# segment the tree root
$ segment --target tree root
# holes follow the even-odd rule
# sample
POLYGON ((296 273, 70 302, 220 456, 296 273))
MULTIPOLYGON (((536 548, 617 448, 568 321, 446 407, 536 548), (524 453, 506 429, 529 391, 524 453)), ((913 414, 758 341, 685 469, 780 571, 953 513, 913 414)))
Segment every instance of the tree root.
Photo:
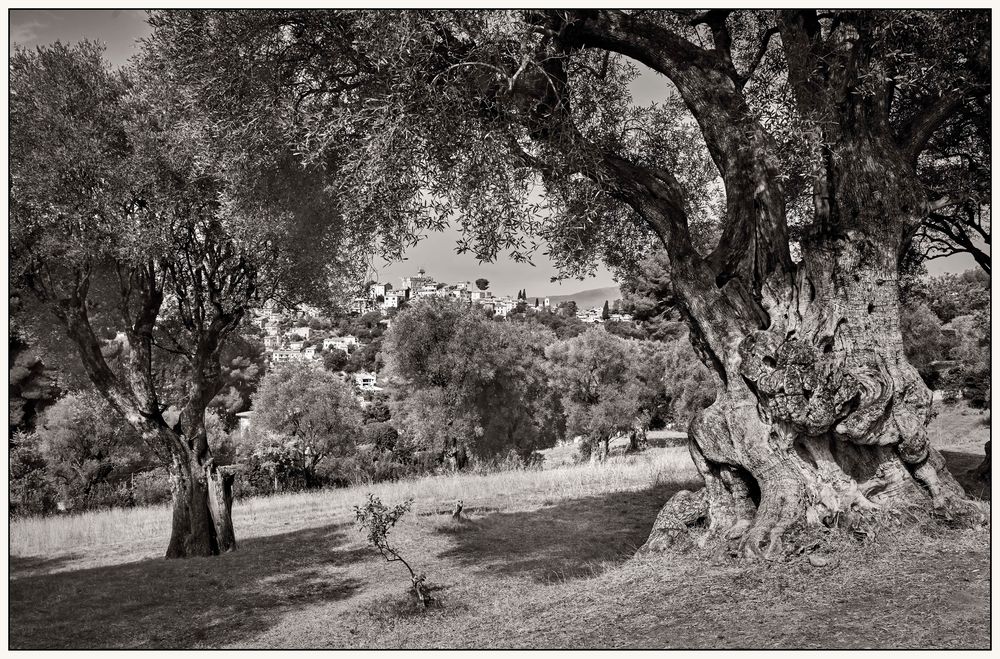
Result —
POLYGON ((426 608, 433 600, 426 582, 426 575, 422 574, 412 576, 412 591, 417 602, 422 608, 426 608))
POLYGON ((888 500, 876 505, 863 496, 861 487, 857 487, 856 496, 833 497, 828 491, 826 499, 809 496, 800 499, 781 492, 774 495, 770 504, 763 500, 753 521, 743 518, 724 528, 710 524, 711 510, 708 490, 704 488, 694 492, 683 490, 674 495, 661 510, 644 545, 637 551, 637 555, 666 551, 683 552, 715 545, 718 551, 751 560, 782 561, 794 556, 810 552, 809 548, 832 531, 839 531, 843 538, 859 542, 872 542, 887 528, 912 526, 930 534, 942 529, 975 528, 987 521, 982 506, 960 496, 947 496, 935 505, 919 505, 911 500, 888 500), (793 509, 797 502, 814 501, 798 516, 793 509))
POLYGON ((669 550, 682 551, 690 548, 695 544, 690 529, 699 522, 708 518, 709 512, 707 489, 703 488, 695 492, 682 490, 675 494, 661 510, 656 519, 647 541, 636 553, 641 554, 669 550))

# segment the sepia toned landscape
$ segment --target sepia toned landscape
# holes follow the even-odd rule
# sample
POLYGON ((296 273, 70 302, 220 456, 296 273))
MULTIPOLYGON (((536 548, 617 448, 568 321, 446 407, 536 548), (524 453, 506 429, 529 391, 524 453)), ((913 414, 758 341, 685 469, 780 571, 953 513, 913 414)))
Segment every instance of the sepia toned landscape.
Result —
POLYGON ((810 9, 241 9, 12 10, 9 14, 9 649, 987 649, 991 647, 991 15, 988 10, 810 9))

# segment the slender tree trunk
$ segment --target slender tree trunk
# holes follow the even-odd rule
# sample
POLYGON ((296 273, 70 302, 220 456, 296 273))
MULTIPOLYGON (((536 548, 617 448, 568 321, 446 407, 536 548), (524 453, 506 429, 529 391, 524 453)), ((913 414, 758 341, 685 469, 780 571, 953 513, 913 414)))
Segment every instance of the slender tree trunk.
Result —
POLYGON ((610 437, 604 437, 596 440, 596 441, 592 447, 591 458, 591 464, 603 463, 608 459, 610 451, 609 445, 610 441, 610 437))
POLYGON ((643 450, 647 447, 646 430, 638 424, 629 430, 629 444, 627 448, 627 452, 639 452, 643 450))

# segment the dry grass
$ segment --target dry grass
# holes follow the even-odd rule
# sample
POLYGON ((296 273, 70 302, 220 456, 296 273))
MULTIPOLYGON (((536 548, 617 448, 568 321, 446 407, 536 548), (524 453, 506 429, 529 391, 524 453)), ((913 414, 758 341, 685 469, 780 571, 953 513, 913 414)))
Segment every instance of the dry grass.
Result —
POLYGON ((452 476, 244 501, 234 507, 240 551, 216 558, 167 561, 158 558, 166 542, 166 509, 118 511, 74 518, 21 522, 11 527, 10 643, 11 648, 180 648, 203 647, 308 648, 550 647, 769 648, 804 647, 878 648, 989 647, 989 529, 927 533, 911 528, 888 529, 864 546, 831 532, 818 550, 833 558, 827 567, 814 568, 802 555, 781 563, 751 563, 708 553, 631 557, 645 539, 662 503, 678 489, 695 485, 693 467, 685 449, 661 449, 596 467, 566 466, 544 471, 452 476), (387 565, 368 548, 351 524, 350 508, 369 490, 391 503, 413 496, 416 511, 393 530, 400 552, 428 577, 440 606, 418 612, 406 595, 409 578, 397 565, 387 565), (457 522, 447 513, 455 499, 464 499, 468 516, 457 522))
MULTIPOLYGON (((368 491, 388 502, 414 498, 414 513, 422 514, 449 509, 456 500, 463 500, 467 510, 486 507, 492 510, 510 510, 589 495, 645 489, 659 480, 668 482, 694 481, 696 473, 685 448, 650 450, 641 455, 616 458, 595 467, 569 465, 543 470, 506 471, 484 475, 468 474, 433 476, 347 488, 259 497, 237 502, 233 510, 235 528, 241 538, 261 537, 326 524, 332 521, 346 522, 352 518, 352 506, 362 504, 368 491)), ((71 565, 98 564, 156 556, 162 551, 169 536, 170 509, 166 506, 91 512, 63 517, 17 519, 10 524, 10 552, 12 556, 58 556, 70 552, 77 556, 71 565)))
POLYGON ((932 420, 928 429, 931 444, 942 449, 959 448, 982 454, 985 442, 990 439, 989 417, 987 411, 972 409, 964 402, 949 404, 935 402, 934 406, 935 416, 932 420))

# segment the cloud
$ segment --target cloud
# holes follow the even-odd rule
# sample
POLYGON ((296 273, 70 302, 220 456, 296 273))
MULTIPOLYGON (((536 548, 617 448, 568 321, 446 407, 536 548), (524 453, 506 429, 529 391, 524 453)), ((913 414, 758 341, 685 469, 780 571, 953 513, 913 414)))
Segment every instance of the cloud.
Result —
POLYGON ((30 20, 22 23, 10 25, 10 40, 11 44, 28 45, 38 40, 41 29, 45 28, 46 24, 37 20, 30 20))

